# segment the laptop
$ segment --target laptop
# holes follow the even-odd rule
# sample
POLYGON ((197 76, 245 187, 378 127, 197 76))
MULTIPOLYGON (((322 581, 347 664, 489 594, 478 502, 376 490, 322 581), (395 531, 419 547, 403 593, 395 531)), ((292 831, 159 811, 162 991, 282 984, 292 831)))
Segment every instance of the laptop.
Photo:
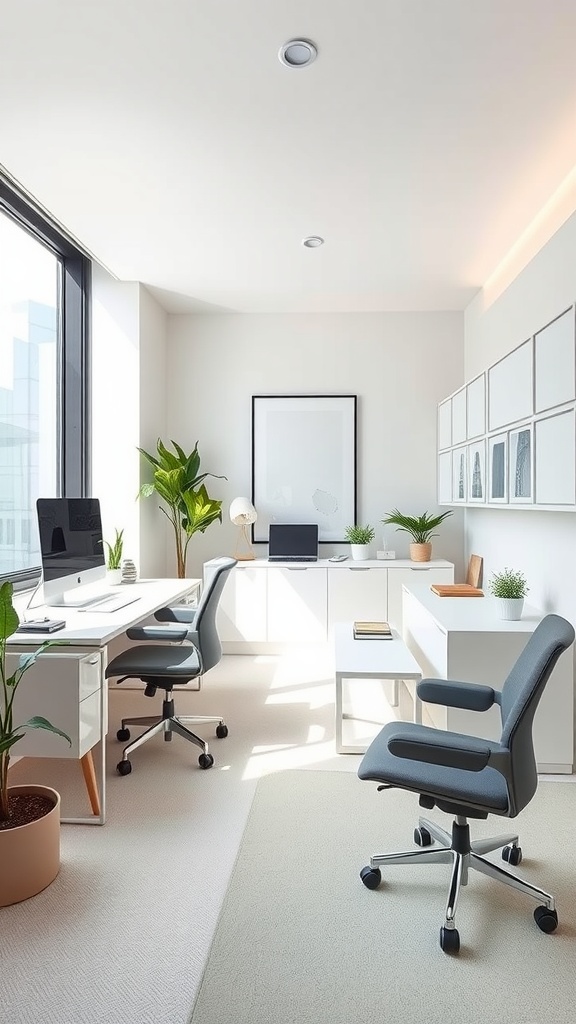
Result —
POLYGON ((269 549, 268 562, 314 562, 318 560, 318 524, 282 524, 272 523, 269 528, 269 549))

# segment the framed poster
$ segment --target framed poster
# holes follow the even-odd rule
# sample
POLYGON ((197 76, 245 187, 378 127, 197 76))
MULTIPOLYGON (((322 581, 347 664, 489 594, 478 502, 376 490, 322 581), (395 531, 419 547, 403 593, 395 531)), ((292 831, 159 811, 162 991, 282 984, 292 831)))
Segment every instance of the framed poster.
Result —
POLYGON ((270 523, 318 523, 320 542, 345 542, 345 529, 357 523, 357 474, 356 443, 357 395, 257 395, 252 397, 252 499, 258 518, 252 529, 254 542, 268 542, 270 523))
POLYGON ((452 502, 458 502, 465 503, 467 500, 467 450, 465 446, 452 451, 452 502))
POLYGON ((507 434, 494 435, 488 439, 488 502, 507 503, 508 499, 508 438, 507 434))
POLYGON ((532 339, 529 339, 488 369, 488 430, 493 431, 528 417, 533 414, 533 348, 532 339))
POLYGON ((486 494, 485 441, 483 438, 468 445, 468 500, 471 502, 486 502, 486 494))
POLYGON ((509 503, 533 503, 533 462, 532 439, 532 424, 526 424, 509 432, 509 503))
POLYGON ((574 505, 576 501, 576 423, 575 410, 572 408, 562 413, 534 421, 535 501, 540 504, 574 505))

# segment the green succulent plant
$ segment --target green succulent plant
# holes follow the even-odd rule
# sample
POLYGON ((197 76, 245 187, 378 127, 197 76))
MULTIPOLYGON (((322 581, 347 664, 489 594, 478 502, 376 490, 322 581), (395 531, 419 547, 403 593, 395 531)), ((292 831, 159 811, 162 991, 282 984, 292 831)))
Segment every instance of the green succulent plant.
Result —
POLYGON ((123 548, 123 530, 119 531, 115 528, 115 540, 111 543, 105 540, 104 543, 108 549, 107 564, 108 569, 112 570, 121 568, 123 548))
POLYGON ((431 516, 426 512, 417 517, 401 514, 398 509, 393 509, 381 522, 386 525, 395 525, 398 531, 407 532, 412 538, 414 543, 421 544, 429 543, 432 537, 436 535, 435 530, 447 517, 453 514, 452 509, 436 516, 431 516))

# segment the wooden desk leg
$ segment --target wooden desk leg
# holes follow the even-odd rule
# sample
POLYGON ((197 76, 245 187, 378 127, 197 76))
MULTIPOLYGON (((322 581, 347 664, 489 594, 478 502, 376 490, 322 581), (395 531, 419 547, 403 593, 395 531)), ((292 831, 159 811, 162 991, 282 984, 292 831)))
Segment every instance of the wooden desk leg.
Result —
POLYGON ((92 811, 94 815, 100 815, 101 811, 100 804, 100 799, 97 786, 96 776, 92 753, 90 749, 80 760, 86 786, 92 811))

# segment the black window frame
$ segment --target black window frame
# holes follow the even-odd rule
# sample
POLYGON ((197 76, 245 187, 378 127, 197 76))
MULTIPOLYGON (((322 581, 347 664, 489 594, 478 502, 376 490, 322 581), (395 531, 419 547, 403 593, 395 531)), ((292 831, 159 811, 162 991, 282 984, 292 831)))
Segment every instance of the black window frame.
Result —
MULTIPOLYGON (((90 439, 90 387, 91 259, 48 213, 16 184, 8 179, 0 172, 0 210, 26 231, 49 248, 61 262, 60 301, 61 358, 59 366, 60 420, 58 463, 59 468, 58 497, 90 497, 91 478, 90 439)), ((17 586, 39 579, 41 569, 39 565, 14 573, 0 575, 0 582, 9 579, 17 586)))

